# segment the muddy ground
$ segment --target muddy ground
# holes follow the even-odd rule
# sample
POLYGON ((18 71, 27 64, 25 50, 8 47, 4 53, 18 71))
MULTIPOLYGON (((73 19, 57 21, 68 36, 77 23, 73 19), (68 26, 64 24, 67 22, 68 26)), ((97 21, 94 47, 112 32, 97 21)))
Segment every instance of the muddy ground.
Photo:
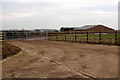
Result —
POLYGON ((2 41, 1 44, 2 42, 2 51, 0 52, 2 52, 1 56, 2 54, 2 59, 4 59, 8 57, 16 54, 20 52, 21 50, 19 47, 12 45, 6 42, 2 41))
POLYGON ((18 46, 22 48, 22 50, 20 53, 5 60, 4 59, 2 64, 3 70, 3 77, 6 78, 12 77, 19 78, 86 78, 89 76, 85 76, 83 73, 87 74, 93 77, 102 78, 114 78, 118 77, 118 46, 101 45, 83 44, 79 43, 63 42, 56 41, 40 40, 34 40, 30 39, 32 40, 15 40, 7 41, 10 43, 14 45, 18 46))

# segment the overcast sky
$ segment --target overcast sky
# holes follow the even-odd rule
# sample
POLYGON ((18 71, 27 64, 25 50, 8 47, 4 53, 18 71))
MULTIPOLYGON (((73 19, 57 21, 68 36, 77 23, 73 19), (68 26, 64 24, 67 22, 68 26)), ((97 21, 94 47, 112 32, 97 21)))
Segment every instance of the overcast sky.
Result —
POLYGON ((58 29, 62 26, 80 26, 91 24, 102 24, 109 27, 116 29, 118 28, 118 1, 120 0, 2 0, 2 14, 0 18, 2 21, 2 25, 0 25, 4 29, 34 29, 38 28, 43 29, 43 28, 48 29, 46 28, 53 29, 58 29))

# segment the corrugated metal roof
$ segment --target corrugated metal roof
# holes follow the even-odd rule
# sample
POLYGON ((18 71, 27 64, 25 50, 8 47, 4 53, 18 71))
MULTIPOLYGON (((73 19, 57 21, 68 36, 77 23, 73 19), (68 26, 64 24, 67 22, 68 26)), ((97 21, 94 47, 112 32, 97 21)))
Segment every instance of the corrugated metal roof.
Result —
POLYGON ((96 26, 98 25, 86 25, 84 26, 75 28, 74 30, 85 30, 96 26))

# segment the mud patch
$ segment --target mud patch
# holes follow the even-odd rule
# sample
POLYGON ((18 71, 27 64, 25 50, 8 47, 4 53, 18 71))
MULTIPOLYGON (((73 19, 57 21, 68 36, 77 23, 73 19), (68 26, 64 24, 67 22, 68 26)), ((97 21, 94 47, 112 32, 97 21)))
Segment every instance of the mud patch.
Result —
POLYGON ((16 54, 20 52, 22 50, 20 48, 10 44, 4 41, 2 41, 2 60, 8 57, 16 54))

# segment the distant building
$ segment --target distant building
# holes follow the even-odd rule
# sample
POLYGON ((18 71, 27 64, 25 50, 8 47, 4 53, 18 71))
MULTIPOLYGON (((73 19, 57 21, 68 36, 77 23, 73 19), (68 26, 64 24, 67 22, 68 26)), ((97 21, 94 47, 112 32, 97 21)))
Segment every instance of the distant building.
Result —
POLYGON ((87 31, 100 32, 111 33, 115 32, 115 30, 111 28, 107 27, 103 25, 84 25, 86 26, 78 27, 71 27, 63 28, 63 27, 59 30, 64 31, 87 31))
POLYGON ((61 27, 60 31, 72 31, 76 28, 78 27, 61 27))
POLYGON ((108 32, 106 33, 111 33, 115 32, 115 30, 111 28, 107 27, 103 25, 84 25, 86 26, 79 27, 74 29, 74 31, 88 31, 101 32, 106 32, 104 33, 108 32))
POLYGON ((59 30, 53 29, 34 29, 35 32, 57 32, 59 30))

